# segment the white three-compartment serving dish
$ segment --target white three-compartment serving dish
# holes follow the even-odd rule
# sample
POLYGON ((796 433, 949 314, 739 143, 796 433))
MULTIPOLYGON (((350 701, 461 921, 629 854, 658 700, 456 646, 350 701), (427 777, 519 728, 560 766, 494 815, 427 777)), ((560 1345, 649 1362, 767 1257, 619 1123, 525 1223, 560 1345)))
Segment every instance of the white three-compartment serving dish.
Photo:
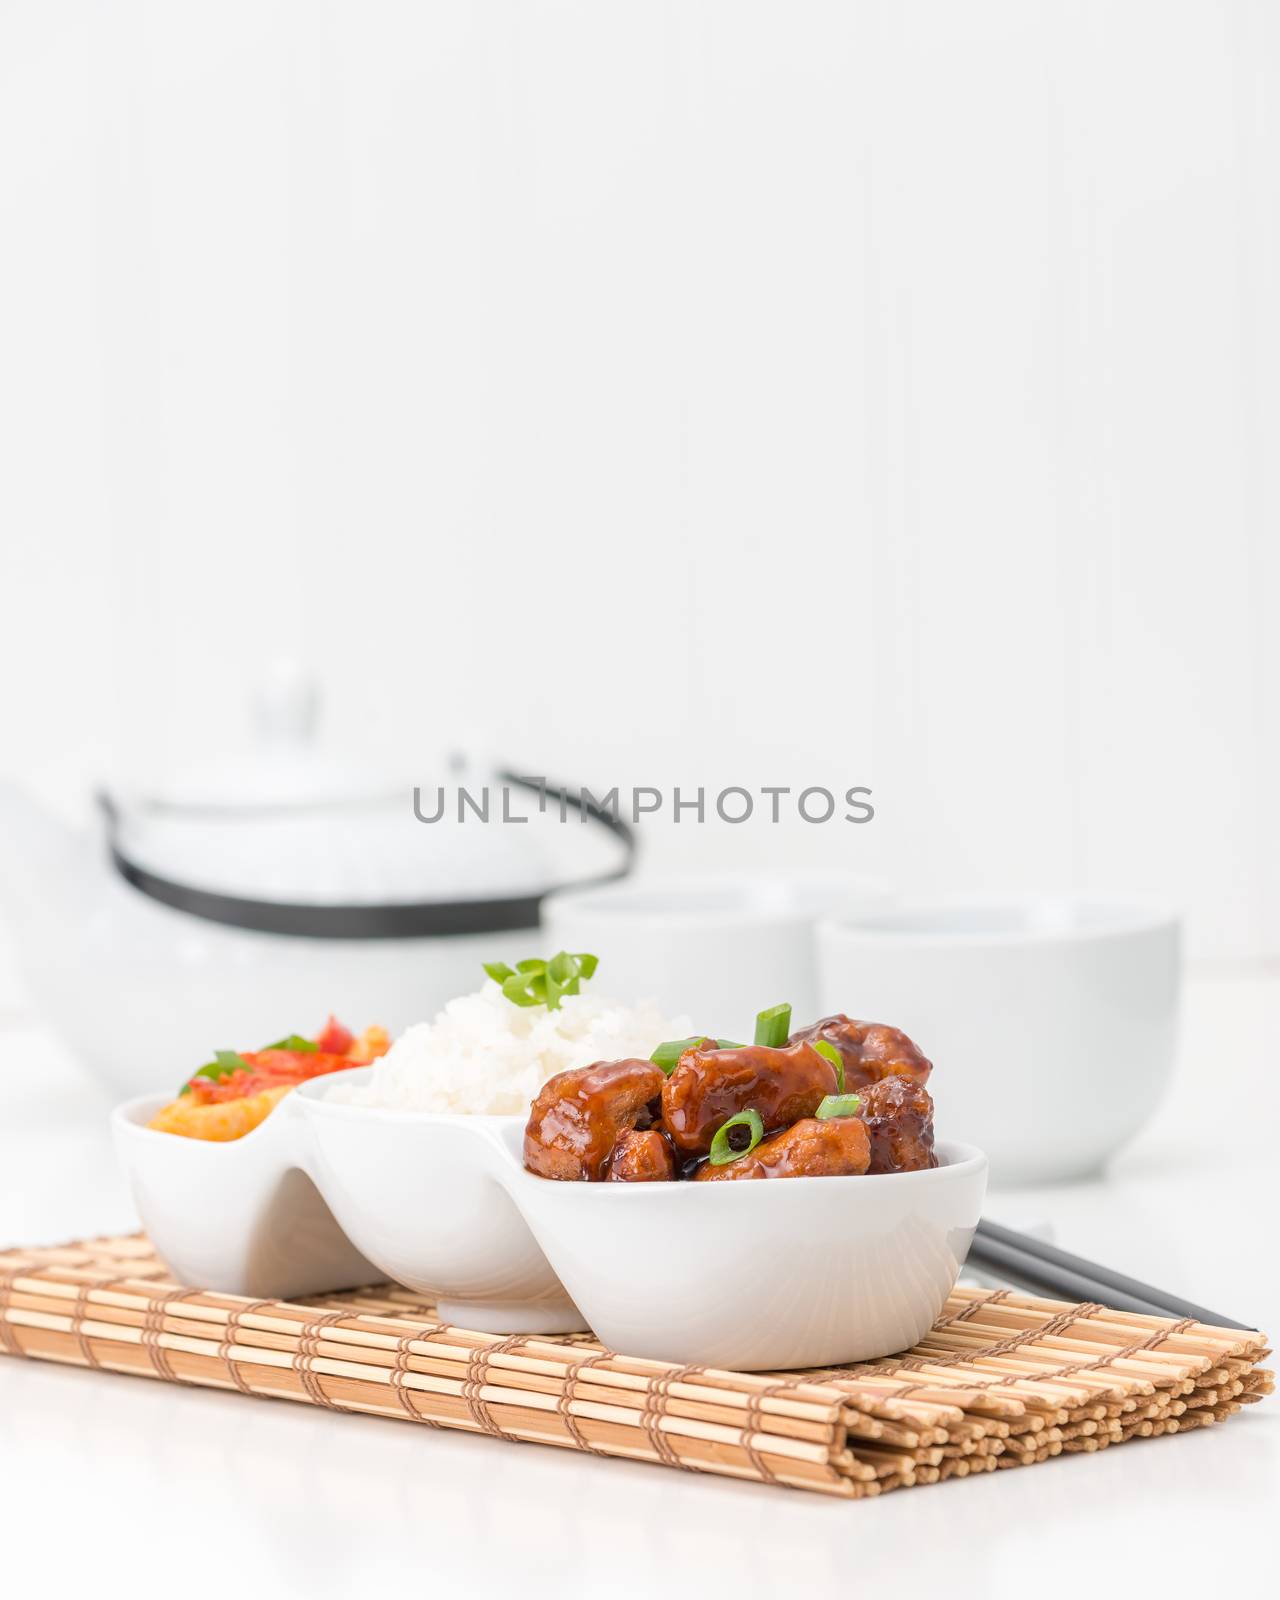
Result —
MULTIPOLYGON (((966 1257, 985 1191, 987 1159, 973 1146, 941 1143, 936 1169, 890 1175, 792 1178, 764 1183, 564 1184, 532 1175, 521 1164, 524 1118, 380 1110, 326 1099, 331 1080, 319 1077, 290 1093, 261 1125, 239 1140, 212 1144, 147 1128, 165 1095, 132 1100, 115 1111, 113 1132, 145 1226, 160 1253, 184 1283, 257 1298, 288 1298, 392 1279, 437 1298, 441 1319, 480 1331, 550 1333, 589 1328, 610 1348, 633 1355, 749 1370, 827 1365, 877 1357, 912 1346, 934 1323, 966 1257)), ((355 1084, 369 1071, 342 1074, 355 1084)))

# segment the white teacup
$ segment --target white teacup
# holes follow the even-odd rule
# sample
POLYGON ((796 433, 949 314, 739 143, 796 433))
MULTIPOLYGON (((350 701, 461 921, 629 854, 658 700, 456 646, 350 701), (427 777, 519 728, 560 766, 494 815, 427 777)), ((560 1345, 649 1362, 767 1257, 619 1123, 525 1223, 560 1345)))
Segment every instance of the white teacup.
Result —
POLYGON ((823 915, 868 910, 890 902, 882 887, 838 874, 776 877, 747 875, 641 880, 551 894, 542 910, 547 948, 595 952, 602 961, 598 989, 627 1000, 654 999, 669 1016, 688 1016, 691 1028, 749 1042, 757 1012, 775 1003, 790 1002, 796 1023, 813 1019, 817 1004, 815 929, 823 915))
POLYGON ((1127 898, 1075 896, 910 902, 826 920, 818 932, 820 1009, 900 1026, 935 1063, 931 1083, 939 1137, 977 1142, 988 1152, 993 1183, 1013 1184, 1068 1179, 1093 1173, 1150 1118, 1168 1082, 1174 1058, 1179 982, 1179 918, 1167 908, 1127 898))

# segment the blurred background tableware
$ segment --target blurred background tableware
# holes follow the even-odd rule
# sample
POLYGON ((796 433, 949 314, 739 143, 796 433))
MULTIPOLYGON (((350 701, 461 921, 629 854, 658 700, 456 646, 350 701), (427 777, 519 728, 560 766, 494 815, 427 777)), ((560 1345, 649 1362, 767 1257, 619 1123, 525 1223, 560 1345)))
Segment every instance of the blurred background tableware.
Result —
POLYGON ((819 1009, 892 1022, 907 1032, 936 1064, 929 1086, 940 1123, 952 1136, 980 1144, 988 1153, 995 1185, 1070 1179, 1096 1172, 1153 1114, 1173 1069, 1180 977, 1180 921, 1172 909, 1139 899, 1093 895, 911 901, 828 918, 819 929, 819 1009))
POLYGON ((602 958, 601 981, 608 992, 630 1000, 653 999, 671 1016, 686 1015, 694 1028, 705 1028, 719 1036, 750 1040, 757 1012, 767 1004, 787 1000, 798 1022, 817 1016, 815 929, 819 918, 833 913, 866 911, 892 903, 884 885, 848 875, 803 874, 731 874, 631 880, 582 890, 561 890, 547 897, 543 910, 547 949, 591 950, 602 958))
POLYGON ((599 882, 628 872, 634 847, 626 824, 596 814, 567 829, 515 775, 455 758, 439 783, 408 774, 393 754, 382 766, 319 737, 319 696, 314 680, 287 660, 270 667, 257 689, 254 739, 157 778, 100 791, 100 827, 77 832, 16 784, 0 783, 0 907, 10 922, 15 957, 34 1008, 87 1064, 120 1090, 135 1094, 181 1080, 216 1047, 243 1048, 293 1029, 312 1030, 333 1012, 360 1029, 376 1021, 396 1033, 479 983, 482 961, 526 956, 544 894, 568 882, 599 882), (458 802, 459 785, 478 798, 488 791, 488 818, 458 802), (414 812, 415 781, 427 816, 442 808, 440 820, 426 825, 414 812), (502 825, 503 795, 527 825, 502 825))

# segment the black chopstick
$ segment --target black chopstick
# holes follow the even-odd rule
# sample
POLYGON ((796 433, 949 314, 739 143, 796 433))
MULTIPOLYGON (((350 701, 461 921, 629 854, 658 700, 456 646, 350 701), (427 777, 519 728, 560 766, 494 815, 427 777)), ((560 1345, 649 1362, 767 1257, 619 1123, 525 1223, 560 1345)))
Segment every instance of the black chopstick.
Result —
POLYGON ((1094 1301, 1122 1311, 1173 1318, 1190 1318, 1205 1324, 1255 1331, 1254 1326, 1215 1312, 1032 1237, 984 1219, 980 1221, 968 1256, 971 1263, 1033 1293, 1052 1298, 1094 1301))

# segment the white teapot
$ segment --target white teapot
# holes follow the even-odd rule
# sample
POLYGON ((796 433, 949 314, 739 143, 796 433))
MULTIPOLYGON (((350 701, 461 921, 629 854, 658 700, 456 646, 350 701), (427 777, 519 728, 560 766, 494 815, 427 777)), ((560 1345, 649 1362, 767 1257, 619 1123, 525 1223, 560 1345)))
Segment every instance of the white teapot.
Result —
POLYGON ((635 847, 627 825, 597 813, 586 819, 604 826, 558 827, 561 807, 530 805, 528 783, 511 774, 467 770, 451 773, 449 784, 412 787, 327 755, 315 739, 318 699, 311 681, 290 668, 276 671, 259 699, 259 743, 250 760, 192 768, 147 794, 101 794, 102 831, 77 835, 15 785, 0 785, 0 913, 11 925, 18 962, 36 1010, 87 1063, 128 1094, 179 1084, 217 1048, 252 1048, 289 1032, 313 1033, 331 1012, 357 1031, 377 1022, 393 1032, 430 1017, 450 998, 479 986, 482 961, 518 959, 533 952, 542 898, 578 875, 564 856, 593 857, 588 882, 624 875, 635 847), (489 821, 455 803, 458 786, 491 797, 489 821), (505 790, 507 812, 529 819, 519 826, 502 822, 505 790))

